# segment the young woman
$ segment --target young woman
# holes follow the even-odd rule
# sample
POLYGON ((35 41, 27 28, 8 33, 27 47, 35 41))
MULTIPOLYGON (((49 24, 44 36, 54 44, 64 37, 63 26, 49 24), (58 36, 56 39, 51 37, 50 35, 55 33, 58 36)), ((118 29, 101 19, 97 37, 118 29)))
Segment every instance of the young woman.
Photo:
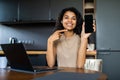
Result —
POLYGON ((57 63, 58 67, 70 67, 83 68, 84 66, 85 61, 86 57, 86 50, 88 42, 88 37, 92 34, 90 33, 85 33, 85 31, 83 19, 81 14, 77 9, 73 7, 68 7, 70 8, 66 8, 62 10, 58 18, 58 21, 56 23, 56 28, 53 34, 48 38, 47 51, 46 57, 48 66, 51 67, 53 67, 55 64, 57 58, 57 63))

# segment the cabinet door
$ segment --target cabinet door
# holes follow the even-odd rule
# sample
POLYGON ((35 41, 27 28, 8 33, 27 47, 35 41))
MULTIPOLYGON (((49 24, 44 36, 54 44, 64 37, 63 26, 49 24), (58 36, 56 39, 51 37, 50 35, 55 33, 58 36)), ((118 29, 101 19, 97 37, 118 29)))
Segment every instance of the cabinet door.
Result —
POLYGON ((21 20, 48 20, 49 18, 49 0, 20 0, 20 15, 19 15, 21 20))
POLYGON ((51 18, 52 19, 56 19, 58 16, 60 12, 63 8, 69 7, 73 7, 77 8, 82 14, 82 2, 83 4, 82 0, 51 0, 50 4, 51 18))
POLYGON ((103 72, 102 70, 103 73, 107 74, 108 78, 108 80, 120 80, 120 61, 119 63, 120 59, 120 52, 116 52, 118 51, 114 52, 98 52, 98 58, 102 59, 103 61, 103 70, 102 68, 103 72))
POLYGON ((11 21, 12 21, 16 20, 18 16, 17 15, 17 11, 18 5, 17 0, 11 0, 13 1, 9 0, 0 0, 0 22, 11 21))

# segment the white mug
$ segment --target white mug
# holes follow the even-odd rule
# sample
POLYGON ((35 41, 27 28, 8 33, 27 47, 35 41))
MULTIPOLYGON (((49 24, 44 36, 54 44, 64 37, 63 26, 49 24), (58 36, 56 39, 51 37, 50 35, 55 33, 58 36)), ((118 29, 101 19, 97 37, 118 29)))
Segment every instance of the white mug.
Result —
POLYGON ((7 66, 7 61, 6 57, 0 57, 0 68, 6 68, 7 66))
POLYGON ((91 43, 92 44, 88 44, 88 51, 93 51, 95 48, 95 44, 91 43))

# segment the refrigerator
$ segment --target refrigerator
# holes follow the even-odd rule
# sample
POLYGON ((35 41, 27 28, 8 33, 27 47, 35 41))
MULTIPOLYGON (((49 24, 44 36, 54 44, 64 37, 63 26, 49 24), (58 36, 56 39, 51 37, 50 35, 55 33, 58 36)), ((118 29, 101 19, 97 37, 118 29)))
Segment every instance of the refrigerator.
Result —
POLYGON ((120 6, 120 0, 96 0, 96 46, 98 58, 103 59, 103 65, 102 72, 106 74, 108 76, 108 80, 120 80, 120 8, 119 10, 120 6))

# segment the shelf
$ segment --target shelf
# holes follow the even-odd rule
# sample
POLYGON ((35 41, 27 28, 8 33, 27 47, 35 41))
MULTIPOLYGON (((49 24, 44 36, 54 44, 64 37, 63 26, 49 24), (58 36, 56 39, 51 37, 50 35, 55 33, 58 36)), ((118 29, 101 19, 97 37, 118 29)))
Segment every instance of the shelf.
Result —
POLYGON ((83 0, 83 18, 85 14, 86 15, 93 15, 93 19, 95 20, 96 19, 95 15, 96 17, 96 0, 83 0))
POLYGON ((12 25, 28 25, 35 24, 33 25, 37 24, 35 25, 42 24, 55 24, 55 20, 33 20, 35 21, 29 20, 31 21, 14 21, 4 22, 0 22, 0 24, 5 25, 9 25, 7 26, 12 25))
POLYGON ((85 9, 85 13, 93 13, 94 15, 94 9, 92 8, 88 9, 85 9))
POLYGON ((93 0, 85 0, 85 3, 93 3, 95 1, 93 0))
POLYGON ((94 8, 94 3, 86 3, 84 6, 85 9, 90 8, 94 8))

